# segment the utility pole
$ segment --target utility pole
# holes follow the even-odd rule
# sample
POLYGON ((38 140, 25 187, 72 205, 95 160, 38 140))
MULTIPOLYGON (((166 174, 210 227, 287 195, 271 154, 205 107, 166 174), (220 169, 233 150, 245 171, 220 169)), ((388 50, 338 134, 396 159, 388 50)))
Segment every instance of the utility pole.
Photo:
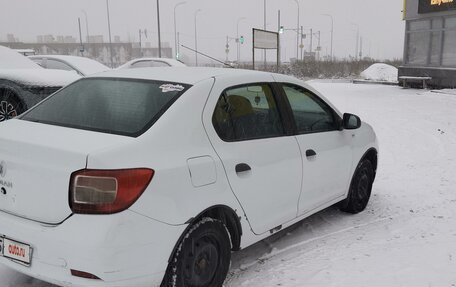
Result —
MULTIPOLYGON (((300 34, 300 5, 298 0, 295 0, 295 1, 297 5, 298 10, 297 11, 297 26, 296 31, 297 35, 296 44, 296 58, 298 61, 299 57, 299 38, 301 33, 301 45, 302 43, 302 30, 300 34)), ((301 49, 301 55, 302 53, 302 47, 301 49)))
POLYGON ((237 48, 237 61, 239 65, 240 59, 240 51, 241 45, 239 33, 239 24, 241 21, 247 19, 244 17, 240 17, 242 18, 238 18, 237 23, 237 32, 236 36, 237 48))
POLYGON ((197 14, 203 10, 199 9, 195 11, 194 16, 194 20, 195 36, 195 65, 198 66, 198 55, 197 38, 197 14))
POLYGON ((113 59, 113 51, 112 46, 111 29, 110 21, 109 4, 109 0, 106 0, 107 13, 108 23, 109 41, 110 50, 111 68, 114 68, 113 59))
POLYGON ((281 12, 282 11, 278 10, 278 30, 277 30, 279 33, 278 38, 279 36, 278 49, 279 63, 279 67, 280 69, 281 57, 281 47, 280 42, 281 20, 281 12))
POLYGON ((176 11, 177 7, 183 5, 187 3, 185 2, 179 2, 181 3, 177 3, 174 7, 174 27, 175 45, 175 57, 178 61, 179 57, 179 52, 180 48, 178 44, 178 37, 177 28, 176 11))
POLYGON ((331 61, 335 60, 334 59, 333 52, 333 44, 334 28, 334 20, 332 15, 328 14, 321 14, 324 16, 330 17, 331 21, 331 61))
MULTIPOLYGON (((264 0, 264 30, 266 31, 267 16, 266 7, 266 0, 264 0)), ((264 51, 264 69, 266 69, 267 63, 267 54, 265 49, 264 51)))
POLYGON ((87 36, 86 34, 87 39, 86 40, 87 44, 91 43, 90 42, 89 29, 88 21, 88 17, 87 14, 85 10, 82 10, 83 13, 85 17, 86 31, 87 36))
POLYGON ((355 23, 350 23, 353 25, 357 27, 356 39, 355 43, 356 41, 355 56, 355 60, 358 60, 359 48, 359 25, 355 23))
POLYGON ((313 49, 313 29, 310 29, 310 38, 311 36, 310 41, 310 52, 312 55, 313 49))
POLYGON ((140 53, 140 57, 143 57, 142 46, 142 32, 140 28, 139 30, 139 43, 140 53))
POLYGON ((226 44, 225 48, 227 49, 225 49, 226 55, 226 60, 224 61, 228 62, 229 60, 229 36, 227 36, 226 39, 226 44))
POLYGON ((82 39, 81 24, 80 18, 78 17, 79 32, 80 42, 80 50, 81 56, 84 56, 84 47, 82 39))
POLYGON ((159 4, 159 0, 157 0, 157 13, 158 31, 158 55, 160 59, 162 56, 161 41, 161 37, 160 20, 160 13, 159 4))
POLYGON ((360 47, 359 56, 360 60, 362 60, 363 52, 363 37, 360 37, 360 47))
POLYGON ((304 47, 303 38, 304 30, 302 25, 300 30, 301 42, 300 46, 301 50, 301 62, 304 58, 304 47))

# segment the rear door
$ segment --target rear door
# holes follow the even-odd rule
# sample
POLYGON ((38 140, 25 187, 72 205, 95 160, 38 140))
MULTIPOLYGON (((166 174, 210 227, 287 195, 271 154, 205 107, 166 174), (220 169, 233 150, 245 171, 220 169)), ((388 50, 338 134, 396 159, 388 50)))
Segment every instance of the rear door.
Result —
POLYGON ((232 190, 242 206, 254 233, 261 234, 297 217, 297 204, 301 188, 302 168, 302 161, 298 144, 293 135, 287 136, 276 95, 272 84, 273 78, 267 74, 260 74, 247 78, 217 78, 204 112, 203 121, 210 139, 224 166, 232 190))
POLYGON ((285 95, 290 105, 296 127, 296 135, 301 151, 303 159, 303 178, 302 193, 299 202, 299 215, 304 214, 346 194, 347 190, 350 172, 352 168, 352 151, 351 147, 352 137, 352 133, 348 131, 339 129, 340 125, 340 119, 336 112, 323 100, 319 96, 307 89, 297 85, 284 83, 286 84, 281 84, 285 95))

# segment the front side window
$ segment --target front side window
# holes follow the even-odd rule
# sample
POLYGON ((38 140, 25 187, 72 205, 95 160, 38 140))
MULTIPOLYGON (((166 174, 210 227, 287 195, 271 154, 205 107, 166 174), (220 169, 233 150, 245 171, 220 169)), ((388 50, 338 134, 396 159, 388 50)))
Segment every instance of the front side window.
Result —
POLYGON ((189 85, 165 82, 140 80, 107 78, 86 78, 72 84, 56 93, 23 115, 20 119, 48 124, 101 132, 136 137, 145 132, 166 110, 174 101, 190 87, 189 85))
POLYGON ((272 90, 268 84, 258 84, 233 88, 225 91, 220 97, 217 103, 213 116, 213 124, 215 129, 222 140, 229 141, 237 141, 273 137, 284 135, 284 130, 277 106, 274 98, 272 90))
POLYGON ((338 124, 334 112, 330 107, 314 94, 300 87, 292 85, 282 85, 291 107, 295 121, 298 135, 299 134, 321 132, 337 130, 338 128, 338 124))

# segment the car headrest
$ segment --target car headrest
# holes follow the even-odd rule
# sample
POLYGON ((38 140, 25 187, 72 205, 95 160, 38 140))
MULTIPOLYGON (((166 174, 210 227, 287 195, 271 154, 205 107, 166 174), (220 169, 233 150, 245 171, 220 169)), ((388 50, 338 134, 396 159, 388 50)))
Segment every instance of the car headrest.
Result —
POLYGON ((227 97, 227 101, 231 107, 232 108, 231 115, 233 117, 240 117, 248 115, 252 115, 254 113, 252 105, 249 100, 244 97, 236 95, 231 95, 227 97))

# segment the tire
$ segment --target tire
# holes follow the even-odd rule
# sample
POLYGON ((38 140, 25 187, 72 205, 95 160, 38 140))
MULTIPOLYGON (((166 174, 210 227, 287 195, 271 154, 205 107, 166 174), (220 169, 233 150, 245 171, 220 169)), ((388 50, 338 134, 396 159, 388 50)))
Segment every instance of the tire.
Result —
POLYGON ((11 90, 7 88, 0 88, 0 122, 8 120, 13 118, 21 114, 25 111, 24 104, 19 100, 17 95, 11 90))
POLYGON ((363 159, 358 165, 352 179, 350 186, 349 192, 347 198, 341 202, 339 207, 343 211, 349 213, 356 214, 363 211, 366 207, 369 201, 371 193, 373 183, 374 179, 374 170, 372 164, 368 159, 363 159))
POLYGON ((169 265, 161 287, 220 287, 222 286, 228 272, 231 260, 231 245, 229 235, 227 229, 221 221, 208 218, 203 219, 191 227, 189 231, 184 235, 169 265))

